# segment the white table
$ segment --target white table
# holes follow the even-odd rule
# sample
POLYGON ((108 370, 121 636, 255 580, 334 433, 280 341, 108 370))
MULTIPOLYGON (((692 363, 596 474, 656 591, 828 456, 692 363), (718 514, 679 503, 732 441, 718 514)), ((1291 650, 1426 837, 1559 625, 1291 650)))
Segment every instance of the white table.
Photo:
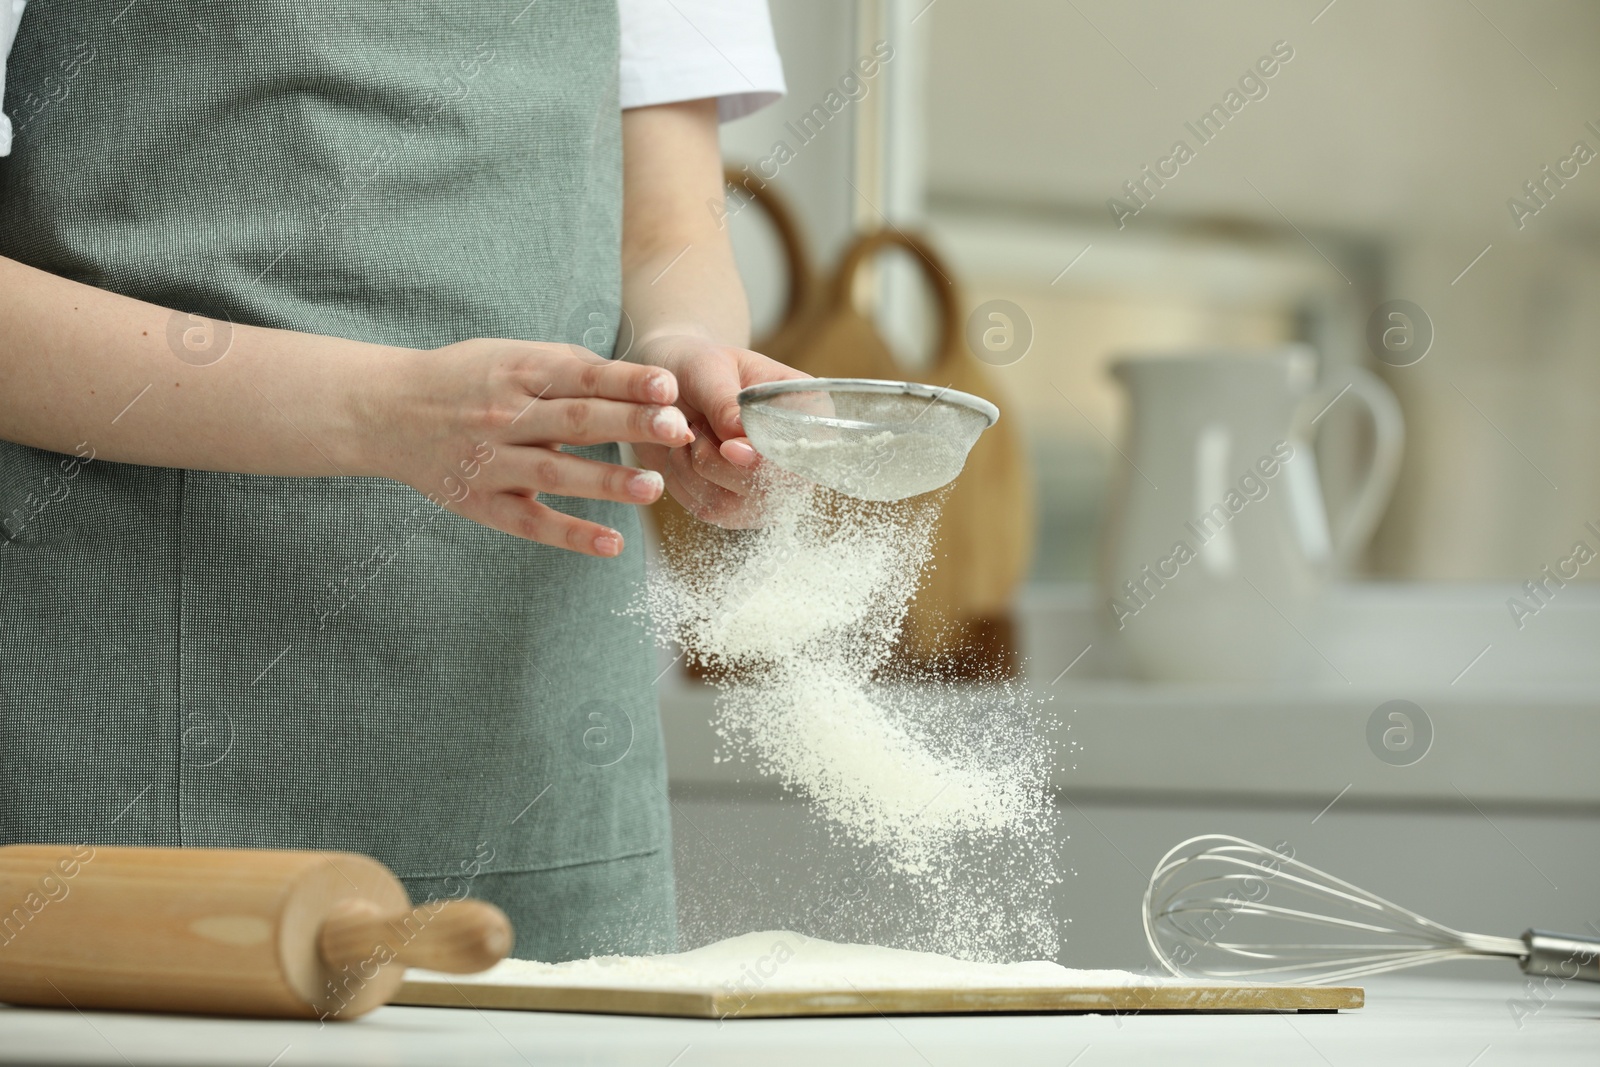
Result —
POLYGON ((990 1067, 1090 1067, 1113 1063, 1358 1067, 1386 1064, 1498 1067, 1505 1064, 1600 1064, 1600 986, 1573 983, 1557 987, 1518 1024, 1506 1002, 1525 998, 1520 976, 1510 968, 1503 981, 1470 981, 1393 976, 1368 983, 1368 1007, 1341 1015, 912 1017, 729 1022, 389 1007, 354 1022, 327 1025, 0 1008, 0 1062, 50 1064, 205 1064, 284 1067, 311 1065, 558 1064, 698 1067, 727 1064, 910 1067, 980 1064, 990 1067))

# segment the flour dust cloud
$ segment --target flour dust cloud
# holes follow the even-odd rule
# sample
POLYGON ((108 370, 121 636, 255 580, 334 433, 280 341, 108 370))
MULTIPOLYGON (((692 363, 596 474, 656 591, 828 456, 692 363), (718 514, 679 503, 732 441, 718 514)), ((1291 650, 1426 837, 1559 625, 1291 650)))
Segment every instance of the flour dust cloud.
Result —
MULTIPOLYGON (((706 530, 693 551, 665 552, 645 601, 661 640, 680 647, 719 688, 714 726, 723 744, 717 758, 741 761, 805 802, 861 870, 848 911, 854 930, 906 947, 983 960, 1053 957, 1059 945, 1048 903, 1056 877, 1048 780, 1053 751, 1036 726, 1036 699, 1019 684, 884 681, 900 629, 932 550, 938 495, 892 503, 855 500, 774 471, 764 475, 769 517, 765 527, 748 531, 706 530)), ((828 936, 829 911, 823 908, 809 934, 828 936)))

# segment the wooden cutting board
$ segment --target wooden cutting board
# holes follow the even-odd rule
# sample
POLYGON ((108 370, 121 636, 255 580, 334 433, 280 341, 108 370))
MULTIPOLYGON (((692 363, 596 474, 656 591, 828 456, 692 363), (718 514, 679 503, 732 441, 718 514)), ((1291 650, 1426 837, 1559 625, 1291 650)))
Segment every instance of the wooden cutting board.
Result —
POLYGON ((733 991, 712 987, 675 989, 613 988, 451 980, 444 976, 408 977, 390 1003, 403 1005, 661 1016, 714 1019, 775 1017, 1043 1012, 1052 1013, 1336 1011, 1363 1007, 1365 991, 1360 987, 1326 987, 1162 981, 1158 983, 1092 987, 870 989, 733 991))

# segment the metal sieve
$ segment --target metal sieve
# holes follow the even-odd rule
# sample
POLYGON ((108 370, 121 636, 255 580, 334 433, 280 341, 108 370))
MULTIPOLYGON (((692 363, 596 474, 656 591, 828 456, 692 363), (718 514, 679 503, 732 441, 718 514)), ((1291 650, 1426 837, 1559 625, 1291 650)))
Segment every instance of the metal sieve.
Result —
POLYGON ((940 488, 958 476, 969 452, 983 431, 997 422, 1000 412, 992 403, 964 392, 912 382, 846 378, 813 378, 772 382, 744 389, 738 396, 744 429, 756 450, 775 466, 847 495, 873 501, 901 500, 940 488))

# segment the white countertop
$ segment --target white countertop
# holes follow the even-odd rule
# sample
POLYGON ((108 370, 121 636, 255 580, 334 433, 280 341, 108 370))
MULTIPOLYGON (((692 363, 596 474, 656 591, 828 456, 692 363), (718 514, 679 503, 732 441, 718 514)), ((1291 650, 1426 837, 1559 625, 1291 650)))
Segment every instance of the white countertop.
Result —
POLYGON ((960 1064, 1094 1067, 1111 1063, 1181 1063, 1188 1067, 1253 1064, 1371 1067, 1386 1064, 1498 1067, 1505 1064, 1592 1065, 1600 1054, 1600 986, 1569 983, 1543 993, 1543 1007, 1526 1000, 1520 1026, 1507 1003, 1527 997, 1520 973, 1507 966, 1501 979, 1476 981, 1392 975, 1368 983, 1367 1008, 1343 1014, 1296 1015, 1036 1016, 844 1018, 726 1022, 608 1016, 386 1007, 358 1021, 326 1024, 0 1008, 0 1063, 143 1065, 205 1064, 283 1067, 310 1065, 557 1064, 699 1067, 724 1064, 939 1067, 960 1064))

